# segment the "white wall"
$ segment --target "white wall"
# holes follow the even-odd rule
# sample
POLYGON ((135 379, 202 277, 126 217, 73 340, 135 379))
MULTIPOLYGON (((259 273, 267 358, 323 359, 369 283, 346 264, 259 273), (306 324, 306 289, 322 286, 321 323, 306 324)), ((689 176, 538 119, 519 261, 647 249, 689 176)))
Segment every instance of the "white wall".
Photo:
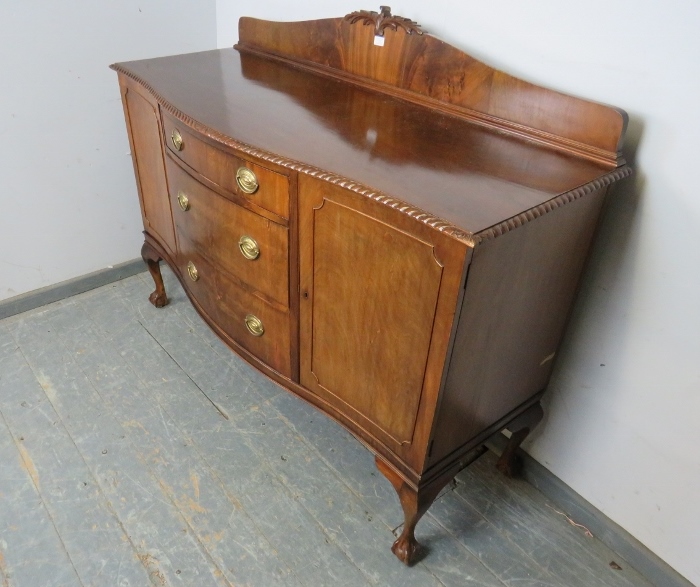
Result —
MULTIPOLYGON (((565 482, 693 582, 700 584, 700 506, 697 499, 700 482, 700 199, 696 175, 700 124, 700 45, 696 31, 700 22, 700 4, 694 1, 592 0, 581 2, 501 0, 457 2, 405 0, 391 4, 394 13, 416 20, 432 33, 502 69, 550 87, 624 108, 630 113, 629 152, 636 152, 636 177, 617 190, 610 201, 575 314, 548 393, 548 417, 527 450, 565 482)), ((360 8, 377 10, 379 6, 339 0, 290 2, 266 0, 217 0, 218 46, 231 46, 237 38, 236 22, 241 14, 276 20, 298 20, 339 16, 360 8)))
POLYGON ((0 7, 0 153, 0 300, 138 257, 142 241, 140 212, 116 74, 107 68, 112 62, 216 48, 215 0, 197 3, 185 0, 121 0, 117 2, 78 0, 55 2, 32 0, 1 0, 0 7))

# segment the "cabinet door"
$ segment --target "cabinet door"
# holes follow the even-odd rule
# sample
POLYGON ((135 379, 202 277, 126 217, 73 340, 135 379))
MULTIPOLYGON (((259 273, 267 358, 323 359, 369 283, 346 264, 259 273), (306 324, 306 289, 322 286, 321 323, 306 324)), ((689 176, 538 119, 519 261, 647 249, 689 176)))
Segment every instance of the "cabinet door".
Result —
POLYGON ((463 245, 389 207, 331 184, 302 176, 299 183, 301 274, 300 341, 301 383, 338 411, 344 418, 395 452, 410 452, 425 416, 432 423, 430 404, 436 400, 460 282, 465 251, 463 245))
POLYGON ((160 123, 157 103, 140 92, 135 85, 120 76, 120 83, 125 116, 141 205, 143 221, 145 230, 157 239, 172 254, 176 249, 173 222, 168 194, 161 141, 160 123))

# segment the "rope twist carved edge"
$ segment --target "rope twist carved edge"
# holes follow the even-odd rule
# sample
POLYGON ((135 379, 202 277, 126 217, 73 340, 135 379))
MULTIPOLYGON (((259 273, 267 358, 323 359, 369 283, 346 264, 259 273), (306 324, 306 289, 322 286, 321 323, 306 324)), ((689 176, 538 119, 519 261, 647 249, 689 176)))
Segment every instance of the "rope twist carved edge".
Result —
POLYGON ((175 107, 161 96, 151 85, 129 71, 116 64, 110 67, 116 71, 135 81, 150 93, 166 111, 188 126, 208 137, 231 148, 261 160, 324 180, 354 192, 397 210, 427 225, 456 239, 464 242, 469 246, 474 246, 473 234, 451 224, 421 209, 347 178, 318 168, 276 155, 238 141, 200 123, 175 107))
POLYGON ((238 141, 200 123, 178 109, 166 100, 149 84, 139 77, 115 63, 111 68, 137 82, 151 94, 165 110, 188 126, 216 141, 258 159, 314 177, 352 191, 396 210, 432 228, 463 242, 472 248, 484 241, 500 236, 563 205, 609 185, 618 180, 631 175, 631 169, 625 165, 577 189, 567 192, 494 226, 475 234, 466 231, 421 209, 347 178, 318 168, 276 155, 238 141))
POLYGON ((476 244, 500 236, 564 205, 606 187, 619 180, 632 175, 631 167, 624 165, 578 188, 560 195, 524 212, 498 224, 477 233, 472 237, 476 244))

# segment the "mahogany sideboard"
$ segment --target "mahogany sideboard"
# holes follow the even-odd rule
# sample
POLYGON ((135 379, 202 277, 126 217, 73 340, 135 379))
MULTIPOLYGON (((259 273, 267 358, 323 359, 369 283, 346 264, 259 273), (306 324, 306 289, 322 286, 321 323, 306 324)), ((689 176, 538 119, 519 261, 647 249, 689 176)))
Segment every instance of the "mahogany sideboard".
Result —
POLYGON ((359 11, 340 18, 284 24, 242 17, 235 48, 116 64, 145 228, 142 255, 157 286, 149 300, 158 308, 168 303, 158 263, 163 259, 175 271, 197 312, 234 351, 280 385, 316 406, 349 430, 375 454, 377 466, 397 490, 406 521, 392 551, 408 564, 416 554, 415 525, 441 490, 458 471, 482 453, 484 440, 506 427, 512 434, 498 467, 512 474, 515 450, 543 414, 538 401, 547 385, 607 189, 631 172, 619 151, 627 120, 623 111, 545 89, 498 71, 422 31, 418 25, 381 7, 380 12, 359 11))

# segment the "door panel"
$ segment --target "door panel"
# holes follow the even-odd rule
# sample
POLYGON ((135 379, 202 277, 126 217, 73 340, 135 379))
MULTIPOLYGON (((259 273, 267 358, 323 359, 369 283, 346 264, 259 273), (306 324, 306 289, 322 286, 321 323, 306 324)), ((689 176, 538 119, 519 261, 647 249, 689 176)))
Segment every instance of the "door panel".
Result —
POLYGON ((152 103, 134 89, 129 87, 123 87, 123 102, 128 125, 129 135, 138 186, 141 197, 144 228, 161 242, 171 254, 176 250, 172 216, 168 194, 160 137, 159 119, 156 105, 152 103))
POLYGON ((322 388, 367 418, 398 443, 411 443, 421 392, 442 270, 434 256, 432 246, 330 199, 324 199, 320 208, 314 209, 314 261, 312 317, 311 373, 322 388))
POLYGON ((361 428, 395 451, 411 452, 419 424, 426 389, 434 400, 437 396, 444 355, 447 347, 465 250, 445 245, 446 237, 385 206, 326 182, 305 178, 299 183, 300 231, 301 334, 300 339, 301 383, 361 428), (448 267, 444 266, 440 256, 447 251, 448 267), (437 243, 430 240, 436 234, 437 243))

